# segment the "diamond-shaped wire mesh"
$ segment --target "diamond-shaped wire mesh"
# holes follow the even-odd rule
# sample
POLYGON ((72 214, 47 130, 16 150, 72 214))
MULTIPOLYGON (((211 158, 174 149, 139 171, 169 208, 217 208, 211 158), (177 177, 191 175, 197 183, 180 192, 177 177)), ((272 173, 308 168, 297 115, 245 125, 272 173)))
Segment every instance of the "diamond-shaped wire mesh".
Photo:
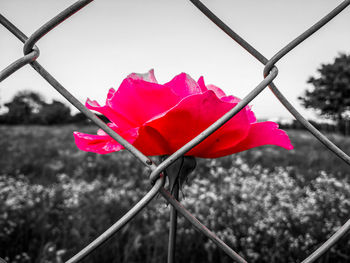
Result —
MULTIPOLYGON (((115 140, 123 146, 147 167, 151 170, 150 179, 152 186, 148 193, 119 220, 102 234, 68 261, 70 263, 79 262, 112 236, 132 219, 159 193, 181 214, 199 231, 210 239, 230 257, 237 262, 246 262, 245 260, 202 224, 188 211, 163 187, 165 179, 163 173, 170 165, 208 137, 234 116, 268 86, 274 94, 295 118, 299 121, 321 142, 330 150, 350 166, 350 157, 336 146, 306 120, 288 101, 272 81, 277 77, 278 71, 275 65, 280 59, 337 15, 350 4, 350 0, 344 1, 318 22, 285 46, 270 59, 265 58, 262 54, 242 38, 199 1, 195 0, 190 0, 197 8, 230 37, 240 45, 260 62, 265 65, 264 72, 264 78, 241 102, 205 130, 166 159, 157 165, 110 128, 82 104, 51 75, 47 70, 36 61, 40 53, 35 43, 48 32, 92 1, 93 0, 79 0, 49 21, 33 33, 29 38, 14 25, 0 14, 0 23, 19 39, 24 45, 24 56, 15 61, 0 72, 0 82, 25 65, 29 64, 66 99, 80 111, 115 140)), ((302 262, 313 262, 321 256, 343 236, 350 230, 350 219, 343 226, 320 247, 302 262)))

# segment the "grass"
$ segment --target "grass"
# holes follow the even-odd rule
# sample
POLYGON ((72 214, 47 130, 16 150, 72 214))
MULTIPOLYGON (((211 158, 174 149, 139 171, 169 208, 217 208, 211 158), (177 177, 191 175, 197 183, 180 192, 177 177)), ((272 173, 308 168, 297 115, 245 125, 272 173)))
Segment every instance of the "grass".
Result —
MULTIPOLYGON (((274 146, 265 146, 217 159, 199 159, 194 173, 185 190, 186 199, 182 202, 198 218, 251 262, 297 262, 311 252, 342 224, 347 220, 350 209, 350 183, 347 165, 306 131, 289 130, 288 134, 295 148, 290 151, 274 146)), ((97 127, 69 125, 64 126, 0 126, 0 230, 0 256, 13 263, 44 262, 58 263, 57 255, 61 253, 65 261, 90 242, 117 220, 149 190, 148 171, 126 151, 103 155, 79 151, 74 143, 73 130, 95 134, 97 127)), ((112 239, 90 256, 86 262, 138 262, 147 263, 164 262, 166 257, 168 211, 162 199, 158 198, 112 239)), ((203 236, 194 231, 186 221, 180 217, 178 243, 178 262, 231 262, 228 258, 203 236)), ((324 262, 348 262, 349 258, 346 254, 350 242, 344 239, 343 243, 338 245, 324 262)), ((329 138, 346 152, 350 153, 350 138, 328 133, 329 138)))
MULTIPOLYGON (((332 174, 337 178, 349 178, 349 166, 314 137, 313 135, 306 131, 294 130, 290 130, 286 132, 289 136, 294 147, 294 149, 289 151, 273 146, 265 146, 240 153, 240 156, 248 163, 252 165, 257 164, 261 165, 266 168, 272 170, 277 166, 288 167, 291 176, 296 173, 304 177, 306 181, 311 180, 318 176, 319 172, 325 172, 328 174, 332 174)), ((335 134, 327 134, 326 136, 341 149, 346 153, 350 153, 350 138, 335 134)))
MULTIPOLYGON (((76 130, 89 133, 95 133, 97 128, 89 126, 66 125, 68 126, 0 126, 0 144, 2 155, 0 162, 0 174, 18 175, 23 174, 28 177, 31 181, 46 184, 55 180, 57 174, 64 173, 74 177, 82 177, 89 179, 110 174, 127 173, 120 168, 120 160, 129 159, 130 155, 124 152, 113 153, 108 155, 101 155, 83 152, 76 148, 72 132, 76 130)), ((272 171, 277 166, 290 167, 290 174, 297 173, 307 180, 315 178, 320 171, 331 173, 338 178, 348 177, 349 168, 344 162, 329 150, 309 133, 305 131, 291 130, 287 132, 295 148, 290 151, 274 146, 264 146, 230 156, 221 158, 220 162, 230 167, 232 158, 241 157, 250 165, 260 165, 272 171)), ((350 153, 350 139, 343 136, 331 134, 327 136, 345 152, 350 153)), ((134 170, 138 172, 143 167, 135 160, 136 165, 134 170)), ((201 160, 200 163, 209 163, 211 160, 201 160)), ((128 170, 128 175, 134 172, 128 170)))

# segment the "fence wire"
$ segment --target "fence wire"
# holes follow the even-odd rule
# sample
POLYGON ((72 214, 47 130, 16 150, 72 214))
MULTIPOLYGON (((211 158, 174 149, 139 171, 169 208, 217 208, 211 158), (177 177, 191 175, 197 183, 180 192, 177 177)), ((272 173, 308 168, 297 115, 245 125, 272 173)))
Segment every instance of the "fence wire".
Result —
MULTIPOLYGON (((268 86, 275 96, 294 117, 305 126, 305 128, 330 150, 350 166, 350 157, 335 145, 307 121, 292 105, 272 81, 278 76, 278 70, 275 64, 285 55, 331 20, 350 4, 350 0, 345 0, 315 24, 284 47, 269 60, 235 32, 221 20, 202 3, 197 0, 188 0, 229 36, 260 62, 265 65, 263 72, 264 79, 233 108, 197 136, 159 164, 154 163, 146 156, 109 127, 93 113, 80 102, 51 75, 46 69, 36 61, 40 54, 39 48, 35 46, 36 42, 62 22, 94 0, 79 0, 70 6, 39 28, 29 38, 0 13, 0 23, 21 41, 24 45, 23 50, 24 56, 16 60, 0 72, 0 82, 27 64, 31 65, 43 78, 75 107, 126 149, 145 166, 150 169, 150 182, 152 186, 145 196, 114 224, 97 238, 66 262, 69 263, 79 262, 87 256, 110 238, 146 207, 153 198, 159 193, 171 204, 173 208, 190 222, 192 226, 211 240, 231 258, 238 262, 247 262, 241 256, 221 240, 179 203, 176 198, 164 188, 165 177, 164 172, 170 165, 208 137, 233 117, 268 86)), ((313 253, 305 259, 303 263, 313 262, 319 258, 333 246, 342 237, 350 230, 350 218, 341 228, 313 253)), ((171 245, 168 252, 173 256, 168 256, 168 262, 173 262, 175 245, 171 245)), ((173 225, 171 231, 176 232, 173 225)))

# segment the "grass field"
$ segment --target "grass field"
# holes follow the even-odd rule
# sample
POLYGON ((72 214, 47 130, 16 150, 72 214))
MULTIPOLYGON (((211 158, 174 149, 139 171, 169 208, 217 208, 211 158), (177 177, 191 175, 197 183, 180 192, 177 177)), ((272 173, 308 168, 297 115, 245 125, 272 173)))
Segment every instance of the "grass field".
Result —
MULTIPOLYGON (((118 174, 118 160, 126 158, 126 151, 107 155, 98 155, 79 151, 75 145, 72 133, 76 130, 94 134, 98 128, 85 126, 79 127, 72 125, 67 126, 0 126, 0 144, 2 155, 0 162, 0 173, 13 175, 24 174, 32 180, 37 182, 48 183, 55 179, 57 173, 65 173, 72 177, 82 176, 87 179, 111 173, 118 174)), ((305 131, 298 131, 292 130, 287 132, 295 148, 290 151, 274 146, 265 146, 219 159, 230 166, 230 159, 238 157, 243 158, 249 165, 260 165, 272 171, 276 166, 291 167, 292 171, 302 175, 307 179, 316 176, 319 170, 334 174, 337 178, 349 177, 349 167, 309 133, 305 131)), ((339 135, 327 135, 331 140, 345 152, 350 153, 350 139, 339 135)), ((207 164, 210 160, 201 160, 207 164)))
MULTIPOLYGON (((298 262, 315 248, 350 217, 350 190, 349 169, 346 164, 327 149, 306 131, 287 131, 295 148, 289 151, 273 146, 266 146, 214 160, 206 159, 199 160, 189 186, 185 188, 184 205, 209 227, 251 262, 298 262)), ((0 168, 0 229, 5 229, 0 235, 0 256, 11 262, 59 262, 70 257, 114 222, 149 189, 148 172, 125 151, 106 155, 100 155, 79 151, 75 146, 72 132, 76 130, 93 133, 98 129, 94 127, 69 125, 65 126, 0 126, 0 145, 1 149, 0 168)), ((158 198, 152 205, 114 238, 91 256, 88 262, 164 262, 166 248, 168 207, 158 198)), ((199 235, 181 218, 179 230, 179 262, 231 262, 210 242, 199 235)), ((349 262, 349 241, 345 240, 326 256, 323 262, 349 262)), ((327 135, 345 152, 350 153, 350 139, 337 135, 327 135)))

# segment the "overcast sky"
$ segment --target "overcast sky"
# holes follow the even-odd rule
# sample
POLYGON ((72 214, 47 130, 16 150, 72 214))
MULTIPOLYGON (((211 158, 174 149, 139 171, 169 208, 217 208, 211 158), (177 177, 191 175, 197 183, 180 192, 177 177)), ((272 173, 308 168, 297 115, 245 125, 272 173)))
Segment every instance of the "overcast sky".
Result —
MULTIPOLYGON (((41 53, 38 61, 62 84, 83 102, 89 97, 103 103, 110 87, 118 88, 123 79, 131 72, 146 72, 153 67, 159 83, 169 82, 177 73, 186 72, 196 80, 203 75, 207 84, 214 84, 222 88, 225 92, 242 98, 262 80, 263 66, 253 57, 221 31, 187 0, 96 0, 65 21, 36 43, 41 53)), ((248 1, 218 0, 205 0, 205 4, 233 29, 268 58, 342 2, 337 0, 288 0, 252 0, 248 1)), ((303 114, 310 118, 314 116, 313 112, 304 110, 297 99, 308 86, 306 82, 309 77, 316 74, 316 69, 323 63, 331 63, 340 52, 350 53, 350 6, 328 24, 278 62, 279 74, 275 82, 277 86, 303 114)), ((46 22, 75 1, 63 0, 0 0, 0 12, 28 36, 46 22)), ((29 89, 40 92, 47 100, 56 99, 64 101, 56 91, 28 65, 0 83, 0 104, 10 100, 18 90, 29 89)), ((251 103, 258 118, 292 118, 289 114, 267 88, 251 103)), ((0 69, 4 68, 22 55, 23 44, 4 28, 0 25, 0 69)))

